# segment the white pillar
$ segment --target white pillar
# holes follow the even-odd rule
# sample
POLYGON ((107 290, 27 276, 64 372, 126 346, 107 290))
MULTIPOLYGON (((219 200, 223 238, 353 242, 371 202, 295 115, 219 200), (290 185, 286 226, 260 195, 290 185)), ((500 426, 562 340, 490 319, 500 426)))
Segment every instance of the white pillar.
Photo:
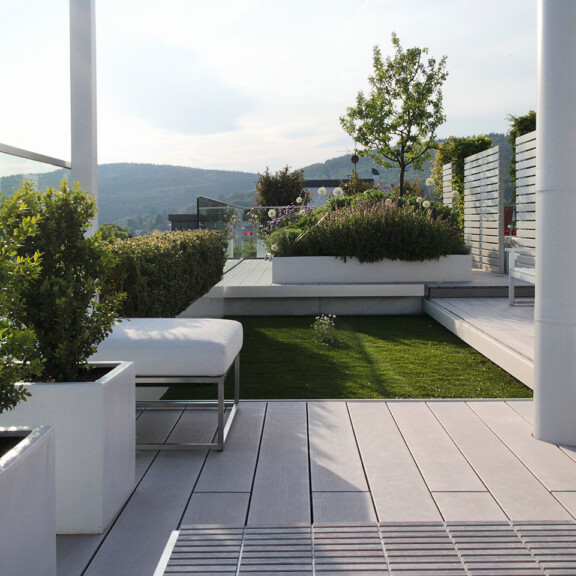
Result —
MULTIPOLYGON (((70 0, 69 8, 70 14, 70 72, 71 94, 71 184, 79 182, 82 187, 97 198, 97 104, 96 71, 95 14, 95 0, 70 0)), ((97 229, 97 217, 92 228, 97 229)))
POLYGON ((572 0, 539 0, 539 77, 537 123, 537 169, 536 190, 537 234, 536 260, 535 351, 535 417, 534 434, 538 439, 558 444, 576 445, 576 185, 576 2, 572 0))

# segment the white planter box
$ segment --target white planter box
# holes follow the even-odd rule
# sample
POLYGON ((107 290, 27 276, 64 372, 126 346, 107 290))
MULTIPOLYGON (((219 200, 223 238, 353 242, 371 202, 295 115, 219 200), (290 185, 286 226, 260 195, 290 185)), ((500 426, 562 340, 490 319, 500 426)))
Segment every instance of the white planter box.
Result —
POLYGON ((276 284, 317 284, 326 283, 347 284, 370 283, 450 282, 457 281, 470 281, 472 277, 472 266, 471 255, 449 255, 436 260, 429 260, 421 262, 413 262, 385 260, 375 263, 361 263, 355 258, 348 258, 346 262, 334 257, 275 257, 272 262, 272 282, 276 284))
POLYGON ((21 441, 10 451, 0 457, 0 575, 5 576, 20 576, 30 574, 37 574, 45 576, 56 576, 55 486, 55 436, 53 427, 40 427, 32 429, 18 428, 0 429, 0 436, 20 437, 21 441))
POLYGON ((102 366, 115 366, 112 370, 95 382, 69 383, 33 383, 26 385, 33 396, 21 403, 12 411, 0 415, 0 426, 23 426, 54 425, 56 437, 56 531, 61 534, 103 533, 131 494, 135 484, 135 369, 133 363, 93 363, 102 366))

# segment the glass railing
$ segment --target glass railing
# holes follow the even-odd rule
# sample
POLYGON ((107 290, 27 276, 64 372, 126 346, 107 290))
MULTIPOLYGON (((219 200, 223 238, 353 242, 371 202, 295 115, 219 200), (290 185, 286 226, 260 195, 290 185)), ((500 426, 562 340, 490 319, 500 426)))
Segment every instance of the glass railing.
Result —
POLYGON ((30 181, 38 190, 48 187, 58 187, 62 179, 69 180, 71 166, 69 162, 7 145, 0 144, 0 190, 8 194, 19 188, 24 180, 30 181))
POLYGON ((228 258, 264 258, 266 254, 265 244, 258 234, 258 229, 255 223, 258 211, 268 211, 271 207, 244 207, 204 197, 198 195, 197 202, 198 228, 213 230, 226 230, 229 236, 228 249, 228 258))

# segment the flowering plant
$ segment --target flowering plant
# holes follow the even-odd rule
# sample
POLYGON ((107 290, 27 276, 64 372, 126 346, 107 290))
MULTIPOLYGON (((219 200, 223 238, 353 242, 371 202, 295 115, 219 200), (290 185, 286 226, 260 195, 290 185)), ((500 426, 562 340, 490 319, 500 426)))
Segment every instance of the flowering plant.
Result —
POLYGON ((386 192, 380 189, 372 189, 356 195, 339 198, 332 196, 325 205, 285 221, 274 222, 274 229, 270 229, 266 242, 269 250, 273 244, 276 249, 271 252, 276 256, 334 256, 344 259, 355 256, 361 262, 376 262, 384 259, 410 261, 421 261, 435 259, 448 254, 467 254, 468 250, 456 219, 457 215, 452 209, 438 202, 411 195, 399 196, 393 192, 386 192))
POLYGON ((338 343, 339 341, 335 325, 335 315, 327 314, 322 314, 316 318, 314 323, 312 325, 316 339, 319 343, 327 345, 333 345, 338 343))

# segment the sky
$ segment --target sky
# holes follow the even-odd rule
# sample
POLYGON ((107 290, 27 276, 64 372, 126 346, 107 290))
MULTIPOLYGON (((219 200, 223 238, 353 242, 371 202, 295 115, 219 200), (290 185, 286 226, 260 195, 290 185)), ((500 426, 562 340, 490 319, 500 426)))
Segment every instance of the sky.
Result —
MULTIPOLYGON (((446 123, 438 129, 438 137, 478 135, 509 130, 508 114, 521 115, 536 107, 537 43, 537 0, 96 0, 98 95, 98 163, 135 162, 254 172, 275 171, 287 165, 294 169, 354 152, 354 143, 340 126, 339 118, 354 104, 358 91, 368 92, 374 45, 380 46, 384 57, 392 54, 391 33, 397 33, 404 48, 425 47, 436 60, 446 55, 449 75, 443 88, 446 123)), ((68 0, 0 0, 0 79, 0 142, 65 160, 70 159, 68 0)))

